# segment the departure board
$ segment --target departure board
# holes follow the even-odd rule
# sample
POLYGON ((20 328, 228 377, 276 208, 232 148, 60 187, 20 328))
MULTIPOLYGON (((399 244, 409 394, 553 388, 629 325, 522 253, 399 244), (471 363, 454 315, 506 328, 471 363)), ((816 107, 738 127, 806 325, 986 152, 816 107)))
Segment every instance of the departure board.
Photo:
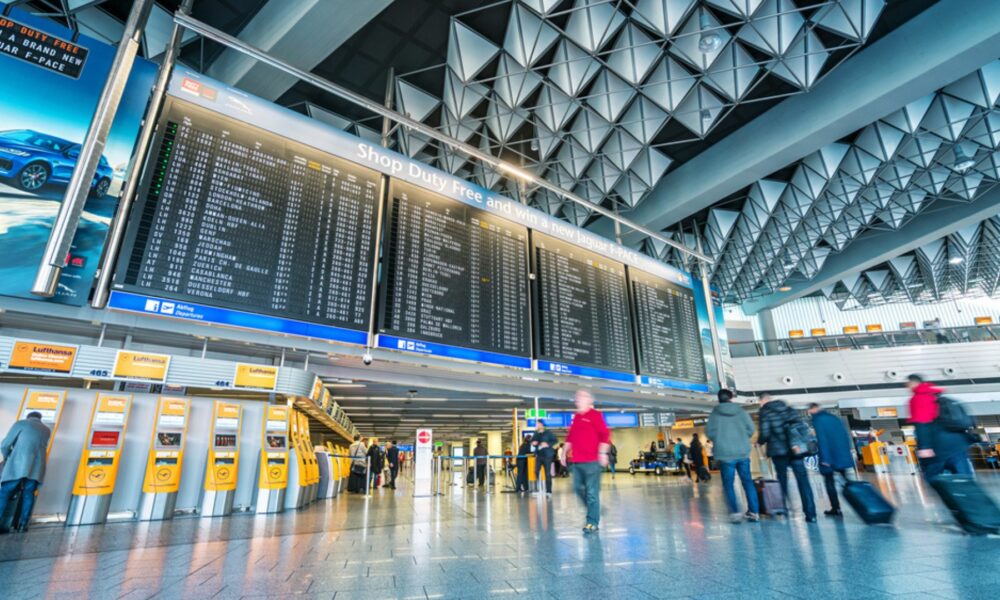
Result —
POLYGON ((115 288, 167 298, 367 332, 370 321, 371 293, 381 175, 307 146, 172 97, 163 111, 116 274, 115 288))
POLYGON ((693 289, 629 266, 628 272, 634 308, 640 374, 650 375, 695 382, 706 382, 706 374, 693 289))
POLYGON ((530 357, 530 335, 527 228, 473 207, 403 182, 393 180, 383 228, 383 266, 380 291, 379 332, 411 339, 516 356, 530 357))
POLYGON ((539 358, 616 371, 635 372, 633 345, 624 265, 555 238, 534 232, 532 238, 537 284, 537 349, 539 358))

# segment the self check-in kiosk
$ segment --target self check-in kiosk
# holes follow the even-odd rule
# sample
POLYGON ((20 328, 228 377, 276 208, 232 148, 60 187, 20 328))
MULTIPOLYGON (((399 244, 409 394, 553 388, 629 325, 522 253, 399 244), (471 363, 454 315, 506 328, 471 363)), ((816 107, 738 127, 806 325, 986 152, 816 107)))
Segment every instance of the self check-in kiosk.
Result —
POLYGON ((318 499, 320 475, 318 460, 311 438, 308 416, 303 413, 299 413, 300 423, 300 434, 302 447, 307 461, 307 473, 308 485, 307 502, 310 503, 318 499))
POLYGON ((50 435, 47 448, 47 457, 52 446, 65 403, 66 391, 42 390, 34 390, 29 388, 25 390, 18 412, 18 420, 26 419, 31 412, 38 412, 41 416, 41 421, 50 428, 50 435))
POLYGON ((258 488, 255 505, 255 512, 259 514, 280 512, 285 508, 284 500, 289 477, 289 407, 282 405, 269 405, 263 425, 261 453, 259 465, 258 488))
POLYGON ((78 525, 97 524, 106 522, 116 482, 132 399, 131 395, 104 393, 98 393, 93 406, 85 445, 81 454, 65 525, 78 525))
POLYGON ((292 410, 289 416, 289 428, 290 446, 288 484, 285 495, 284 508, 289 509, 298 509, 308 504, 309 500, 311 480, 311 467, 309 463, 309 455, 303 443, 302 421, 301 414, 292 410))
POLYGON ((211 437, 207 461, 201 512, 202 516, 226 516, 232 513, 233 501, 237 484, 239 439, 241 430, 242 406, 235 403, 215 401, 211 437))
POLYGON ((138 514, 140 520, 165 520, 173 517, 177 494, 179 487, 183 461, 183 452, 190 410, 190 400, 186 398, 161 397, 158 404, 156 419, 152 428, 152 441, 148 456, 138 514))
POLYGON ((317 499, 324 499, 332 498, 335 494, 335 477, 334 477, 332 460, 330 456, 330 450, 324 445, 316 445, 313 451, 316 457, 319 475, 317 499))

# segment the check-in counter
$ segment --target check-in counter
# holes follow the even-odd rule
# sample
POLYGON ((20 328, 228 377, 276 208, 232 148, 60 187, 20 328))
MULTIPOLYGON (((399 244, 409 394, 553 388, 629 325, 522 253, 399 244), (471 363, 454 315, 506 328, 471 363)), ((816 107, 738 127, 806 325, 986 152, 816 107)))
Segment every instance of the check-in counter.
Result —
POLYGON ((226 516, 232 513, 237 481, 239 454, 239 442, 242 419, 242 405, 217 400, 214 406, 211 439, 205 473, 204 492, 201 508, 201 516, 226 516))
POLYGON ((281 512, 284 508, 284 502, 289 476, 289 415, 290 409, 284 405, 269 405, 265 416, 262 434, 262 443, 259 464, 258 487, 255 504, 255 513, 260 514, 281 512))
POLYGON ((65 525, 80 525, 97 524, 106 522, 117 479, 126 430, 133 399, 131 395, 108 393, 98 393, 93 404, 85 444, 80 457, 65 525))
POLYGON ((138 518, 145 521, 154 520, 165 520, 173 517, 182 471, 185 441, 190 409, 190 400, 186 398, 161 397, 158 403, 156 419, 152 428, 152 438, 138 511, 138 518))
POLYGON ((41 422, 48 426, 51 431, 47 448, 47 456, 51 450, 57 431, 64 407, 67 394, 65 390, 42 390, 27 388, 23 394, 16 420, 23 420, 32 412, 38 412, 41 416, 41 422))
POLYGON ((309 455, 305 447, 302 429, 302 421, 300 413, 292 411, 289 416, 289 428, 290 446, 288 480, 288 484, 285 495, 284 509, 298 509, 309 503, 310 486, 312 482, 309 455))

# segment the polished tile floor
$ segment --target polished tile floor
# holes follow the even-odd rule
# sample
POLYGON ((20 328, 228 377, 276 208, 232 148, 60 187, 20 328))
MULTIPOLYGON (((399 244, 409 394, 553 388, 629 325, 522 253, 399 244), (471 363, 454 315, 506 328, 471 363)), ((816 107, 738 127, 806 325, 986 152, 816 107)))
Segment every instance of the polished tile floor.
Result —
MULTIPOLYGON (((854 516, 809 525, 797 513, 788 519, 732 526, 727 521, 718 478, 699 488, 677 477, 625 476, 604 480, 602 532, 588 537, 581 535, 582 512, 567 480, 558 481, 552 499, 482 493, 455 486, 444 497, 414 500, 403 485, 394 493, 382 489, 370 499, 346 495, 288 515, 210 519, 190 518, 151 524, 121 523, 81 528, 37 527, 29 533, 0 537, 0 599, 41 598, 324 598, 328 599, 520 597, 590 599, 690 598, 721 599, 778 598, 828 599, 933 598, 1000 598, 1000 539, 967 537, 959 533, 932 493, 913 476, 873 478, 901 509, 894 527, 866 527, 854 516)), ((984 474, 981 480, 1000 498, 1000 477, 984 474)), ((814 481, 821 509, 827 507, 819 479, 814 481)))

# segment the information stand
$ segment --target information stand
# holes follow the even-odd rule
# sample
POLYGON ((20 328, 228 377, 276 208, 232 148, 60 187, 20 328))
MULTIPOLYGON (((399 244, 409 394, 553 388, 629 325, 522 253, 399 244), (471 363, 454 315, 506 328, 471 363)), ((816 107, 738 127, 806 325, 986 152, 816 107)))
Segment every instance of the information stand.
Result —
POLYGON ((66 525, 81 525, 98 524, 106 522, 114 489, 132 401, 132 395, 98 393, 92 409, 86 442, 81 455, 66 519, 66 525))
POLYGON ((201 512, 201 516, 226 516, 232 513, 233 501, 237 484, 239 452, 239 440, 241 428, 242 406, 235 403, 215 401, 211 441, 207 461, 201 512))
POLYGON ((177 494, 179 487, 183 461, 183 451, 190 408, 190 400, 186 398, 161 397, 158 404, 156 420, 154 424, 152 438, 138 511, 138 520, 165 520, 173 517, 177 494))
POLYGON ((255 513, 260 514, 281 512, 284 508, 284 500, 288 483, 289 459, 289 407, 282 405, 269 405, 267 409, 266 417, 263 424, 261 452, 259 463, 258 489, 255 504, 255 513))
POLYGON ((41 414, 41 421, 50 428, 51 432, 47 448, 47 456, 51 449, 62 413, 66 397, 66 391, 46 390, 34 390, 27 388, 23 396, 18 412, 18 420, 26 419, 29 413, 34 412, 41 414))

